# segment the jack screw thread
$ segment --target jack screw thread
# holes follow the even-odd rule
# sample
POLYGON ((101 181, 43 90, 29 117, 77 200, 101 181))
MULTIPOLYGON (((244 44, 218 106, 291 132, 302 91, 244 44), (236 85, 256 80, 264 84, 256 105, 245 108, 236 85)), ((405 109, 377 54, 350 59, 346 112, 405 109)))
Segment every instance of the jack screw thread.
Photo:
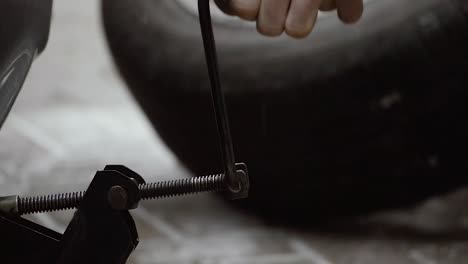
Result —
POLYGON ((65 210, 76 208, 84 195, 85 191, 66 193, 47 195, 31 197, 18 197, 17 203, 18 209, 18 214, 27 214, 65 210))
MULTIPOLYGON (((139 187, 141 194, 141 198, 145 200, 187 195, 205 192, 219 192, 224 190, 225 182, 224 174, 219 174, 215 175, 212 175, 169 181, 141 184, 139 187)), ((57 194, 29 197, 18 197, 17 202, 18 214, 23 215, 28 214, 57 211, 77 208, 85 193, 85 191, 79 191, 81 192, 76 192, 57 194)))
POLYGON ((224 174, 219 174, 217 175, 213 175, 176 180, 172 181, 168 181, 144 184, 139 186, 141 194, 142 199, 156 199, 176 196, 180 196, 199 193, 204 192, 219 192, 223 190, 225 185, 224 178, 224 174))

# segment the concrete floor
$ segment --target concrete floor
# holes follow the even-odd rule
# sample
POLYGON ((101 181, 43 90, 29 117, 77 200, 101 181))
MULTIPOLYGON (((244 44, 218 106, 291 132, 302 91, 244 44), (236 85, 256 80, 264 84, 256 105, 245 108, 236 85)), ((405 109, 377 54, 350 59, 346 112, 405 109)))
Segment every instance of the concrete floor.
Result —
MULTIPOLYGON (((101 28, 97 0, 55 1, 53 22, 50 41, 47 49, 36 62, 12 113, 0 133, 0 194, 40 194, 85 189, 95 172, 108 164, 124 164, 140 173, 149 181, 188 176, 153 131, 129 95, 115 70, 106 47, 101 28)), ((147 202, 132 213, 138 225, 141 241, 129 263, 226 263, 262 263, 367 264, 384 263, 433 264, 438 263, 455 264, 468 263, 468 189, 448 196, 431 200, 417 208, 381 214, 363 219, 339 231, 319 232, 265 225, 260 219, 242 214, 226 206, 224 202, 210 195, 147 202)), ((63 231, 72 212, 34 215, 31 219, 58 231, 63 231)))

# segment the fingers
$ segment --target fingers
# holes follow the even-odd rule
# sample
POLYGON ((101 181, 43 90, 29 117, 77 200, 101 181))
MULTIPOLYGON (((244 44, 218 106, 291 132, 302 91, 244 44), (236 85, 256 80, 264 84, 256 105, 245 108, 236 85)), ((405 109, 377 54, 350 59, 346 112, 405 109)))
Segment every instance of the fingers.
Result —
POLYGON ((310 34, 314 26, 317 17, 320 4, 320 0, 292 0, 286 22, 285 27, 286 33, 290 36, 296 38, 303 38, 310 34))
POLYGON ((336 0, 322 0, 321 4, 320 5, 320 10, 323 11, 331 11, 336 9, 336 0))
POLYGON ((336 0, 336 4, 338 11, 338 15, 341 20, 345 23, 354 23, 358 21, 361 17, 363 12, 363 0, 336 0))
POLYGON ((232 11, 231 6, 231 1, 229 0, 214 0, 217 5, 220 9, 221 10, 225 13, 229 15, 237 15, 232 11))
POLYGON ((261 2, 259 14, 257 24, 257 28, 260 33, 267 36, 277 36, 282 34, 284 30, 289 8, 290 0, 262 0, 261 2))
POLYGON ((345 23, 354 23, 358 21, 362 15, 363 11, 363 0, 215 0, 222 10, 229 14, 238 16, 243 19, 253 21, 257 21, 257 28, 260 33, 267 36, 276 36, 280 35, 285 31, 290 36, 296 38, 303 38, 310 34, 314 27, 319 10, 324 11, 329 11, 337 9, 339 18, 345 23))
MULTIPOLYGON (((255 21, 257 18, 259 12, 261 0, 231 0, 230 7, 231 12, 242 18, 246 20, 255 21)), ((220 0, 223 1, 227 1, 225 0, 220 0)))
POLYGON ((354 23, 358 21, 361 17, 363 12, 363 0, 322 0, 319 10, 324 11, 330 11, 338 9, 338 15, 341 20, 345 23, 354 23))

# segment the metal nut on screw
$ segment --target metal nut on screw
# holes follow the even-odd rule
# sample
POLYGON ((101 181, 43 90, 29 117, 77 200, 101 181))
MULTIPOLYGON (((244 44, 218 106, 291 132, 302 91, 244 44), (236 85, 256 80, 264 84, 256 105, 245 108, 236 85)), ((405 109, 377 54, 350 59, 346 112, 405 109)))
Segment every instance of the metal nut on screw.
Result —
POLYGON ((117 210, 123 210, 127 208, 128 200, 128 196, 127 192, 123 187, 119 186, 114 186, 109 189, 108 194, 108 201, 112 209, 117 210))

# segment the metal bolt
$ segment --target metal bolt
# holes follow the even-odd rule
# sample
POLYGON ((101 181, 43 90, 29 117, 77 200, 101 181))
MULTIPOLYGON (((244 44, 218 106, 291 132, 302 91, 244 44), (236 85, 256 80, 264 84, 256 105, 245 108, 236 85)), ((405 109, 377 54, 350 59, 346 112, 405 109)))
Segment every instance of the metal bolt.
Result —
MULTIPOLYGON (((204 192, 219 192, 225 190, 226 185, 224 173, 216 175, 204 176, 177 180, 143 184, 139 186, 142 199, 156 199, 175 196, 194 194, 204 192)), ((84 190, 80 192, 67 193, 30 197, 23 197, 15 196, 9 197, 7 201, 3 202, 6 208, 10 213, 14 212, 20 215, 27 214, 55 211, 77 208, 85 193, 84 190)), ((120 186, 113 186, 108 193, 108 200, 113 209, 120 210, 125 208, 127 203, 127 192, 120 186)), ((0 210, 3 211, 2 207, 0 202, 0 210)))
POLYGON ((128 195, 126 190, 123 187, 119 186, 114 186, 109 189, 108 194, 108 201, 111 207, 115 210, 122 210, 126 208, 127 208, 128 199, 128 195))

